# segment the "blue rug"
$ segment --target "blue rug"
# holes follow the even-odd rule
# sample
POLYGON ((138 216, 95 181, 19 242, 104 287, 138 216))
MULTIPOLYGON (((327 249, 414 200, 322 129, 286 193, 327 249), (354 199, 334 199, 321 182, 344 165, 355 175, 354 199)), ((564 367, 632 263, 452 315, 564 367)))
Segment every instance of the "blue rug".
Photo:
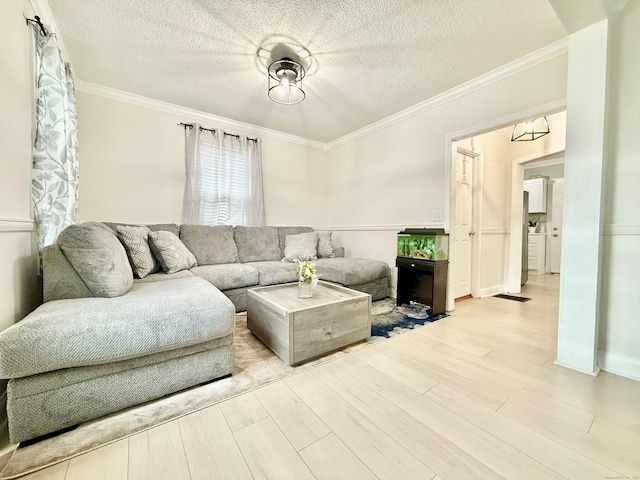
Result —
POLYGON ((371 335, 374 336, 378 336, 388 338, 391 336, 388 334, 396 328, 405 329, 413 329, 417 325, 423 325, 426 323, 431 323, 446 317, 449 315, 445 313, 422 319, 418 319, 405 316, 401 319, 394 323, 386 324, 375 324, 376 318, 372 316, 371 335))
POLYGON ((446 313, 430 316, 426 316, 431 311, 428 309, 426 314, 424 309, 418 307, 414 309, 403 306, 398 308, 395 304, 395 299, 391 298, 387 298, 379 301, 373 302, 371 312, 371 335, 387 338, 406 329, 412 329, 417 325, 422 325, 439 320, 448 316, 446 313), (426 318, 417 318, 425 315, 426 318))

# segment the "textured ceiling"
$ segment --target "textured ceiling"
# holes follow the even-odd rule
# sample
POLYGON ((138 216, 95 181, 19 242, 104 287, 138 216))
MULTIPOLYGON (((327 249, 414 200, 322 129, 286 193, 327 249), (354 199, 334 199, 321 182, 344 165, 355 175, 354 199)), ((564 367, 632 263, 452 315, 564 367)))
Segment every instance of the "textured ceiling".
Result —
POLYGON ((560 39, 567 34, 547 0, 276 0, 268 1, 249 0, 47 0, 78 79, 323 142, 329 142, 418 103, 560 39), (268 99, 266 69, 273 46, 282 45, 298 53, 308 70, 304 83, 306 99, 298 105, 279 105, 268 99))

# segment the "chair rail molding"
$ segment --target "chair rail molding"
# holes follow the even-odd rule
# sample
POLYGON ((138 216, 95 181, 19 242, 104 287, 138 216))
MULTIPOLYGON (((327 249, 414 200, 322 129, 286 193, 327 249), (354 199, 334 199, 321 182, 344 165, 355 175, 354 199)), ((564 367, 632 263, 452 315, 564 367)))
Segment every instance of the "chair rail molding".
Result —
POLYGON ((634 225, 612 224, 604 225, 603 234, 608 236, 619 235, 640 235, 640 225, 634 225))
POLYGON ((30 232, 34 230, 34 224, 33 220, 29 219, 2 218, 1 218, 0 216, 0 233, 17 232, 30 232))
POLYGON ((325 231, 395 231, 397 232, 409 228, 444 229, 444 223, 427 223, 425 224, 391 224, 369 225, 330 225, 324 226, 316 225, 312 226, 314 230, 325 231))

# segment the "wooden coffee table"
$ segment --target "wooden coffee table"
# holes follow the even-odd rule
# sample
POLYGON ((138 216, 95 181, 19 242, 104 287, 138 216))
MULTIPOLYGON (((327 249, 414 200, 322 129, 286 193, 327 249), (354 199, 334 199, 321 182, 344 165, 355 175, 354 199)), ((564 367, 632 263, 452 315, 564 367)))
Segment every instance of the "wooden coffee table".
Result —
POLYGON ((371 333, 370 311, 371 307, 371 295, 330 283, 321 281, 313 288, 313 298, 303 299, 297 297, 297 283, 252 288, 247 290, 247 325, 250 331, 283 360, 290 365, 296 365, 349 345, 369 338, 371 333))

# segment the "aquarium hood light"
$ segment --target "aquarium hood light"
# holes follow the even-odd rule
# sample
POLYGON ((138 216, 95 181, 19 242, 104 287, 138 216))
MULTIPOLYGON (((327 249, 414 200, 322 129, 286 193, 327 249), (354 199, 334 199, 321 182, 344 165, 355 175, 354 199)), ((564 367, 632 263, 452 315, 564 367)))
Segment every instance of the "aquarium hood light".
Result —
POLYGON ((521 141, 533 141, 549 133, 550 133, 548 121, 547 121, 546 117, 541 117, 533 120, 529 120, 515 125, 513 131, 511 139, 512 142, 521 141))

